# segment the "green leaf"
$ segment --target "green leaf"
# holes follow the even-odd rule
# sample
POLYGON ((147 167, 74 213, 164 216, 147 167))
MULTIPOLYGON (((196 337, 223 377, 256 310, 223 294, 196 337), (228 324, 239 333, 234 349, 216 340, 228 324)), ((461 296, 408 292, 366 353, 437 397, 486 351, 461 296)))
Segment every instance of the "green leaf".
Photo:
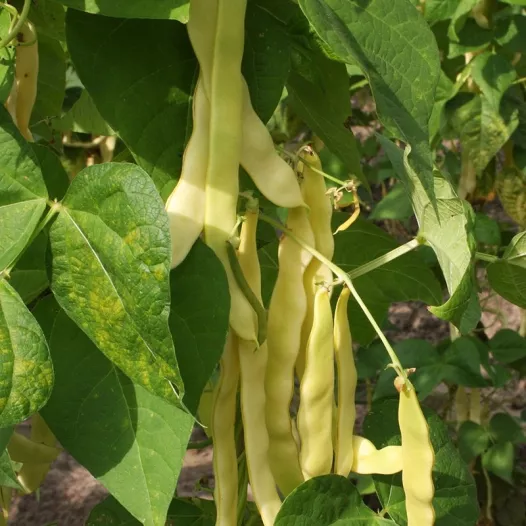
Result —
POLYGON ((500 247, 501 243, 501 233, 499 223, 495 220, 482 213, 477 213, 475 217, 475 222, 474 233, 477 243, 484 245, 487 245, 500 247))
POLYGON ((29 304, 48 288, 49 284, 46 266, 46 255, 48 244, 48 235, 44 230, 34 240, 24 253, 13 269, 10 274, 10 284, 17 292, 25 304, 29 304))
POLYGON ((56 374, 56 381, 50 400, 41 413, 58 440, 75 459, 90 471, 130 513, 144 525, 153 526, 163 524, 174 492, 194 419, 181 409, 152 394, 129 379, 102 354, 82 331, 57 305, 53 297, 49 296, 36 305, 35 314, 47 334, 56 374))
POLYGON ((248 2, 245 20, 245 38, 242 71, 249 88, 252 104, 256 112, 263 122, 268 122, 280 100, 290 67, 291 44, 284 25, 265 8, 264 2, 260 3, 252 1, 248 2))
POLYGON ((32 2, 30 11, 29 18, 35 25, 39 35, 43 35, 64 42, 65 40, 65 7, 60 3, 54 0, 38 0, 38 2, 32 2))
POLYGON ((482 463, 485 469, 496 475, 507 482, 513 485, 513 480, 512 476, 515 456, 514 447, 511 442, 503 442, 495 444, 484 453, 482 457, 482 463))
POLYGON ((338 56, 348 63, 357 63, 369 80, 380 120, 391 134, 411 145, 412 153, 410 161, 419 177, 429 197, 433 200, 433 165, 429 143, 428 123, 433 107, 435 89, 439 78, 440 68, 438 48, 433 34, 418 11, 407 0, 378 0, 371 2, 353 0, 343 3, 338 0, 300 0, 300 6, 318 34, 338 56))
POLYGON ((477 4, 479 0, 460 0, 457 4, 456 9, 452 16, 448 32, 448 37, 453 41, 459 41, 459 37, 458 33, 463 27, 473 7, 477 4))
MULTIPOLYGON (((435 463, 433 469, 433 479, 435 490, 433 504, 436 515, 435 526, 462 526, 475 524, 479 515, 475 482, 470 471, 451 441, 446 425, 439 416, 428 408, 422 407, 430 430, 430 437, 435 453, 435 463)), ((373 442, 378 449, 388 445, 399 445, 401 441, 398 423, 398 399, 390 399, 375 403, 365 419, 363 428, 364 436, 373 442)), ((402 485, 401 472, 391 476, 373 475, 378 496, 383 507, 388 510, 389 516, 400 526, 407 526, 405 504, 405 497, 402 485)))
POLYGON ((40 144, 31 143, 31 147, 37 159, 49 194, 49 198, 57 201, 62 200, 69 186, 70 180, 59 158, 50 148, 40 144))
MULTIPOLYGON (((197 77, 197 63, 184 26, 177 22, 166 20, 124 20, 93 15, 70 9, 66 18, 66 28, 68 48, 77 72, 102 117, 127 145, 139 165, 147 171, 154 181, 164 200, 169 196, 180 173, 185 144, 190 131, 191 99, 194 83, 197 77), (103 53, 98 51, 101 44, 101 35, 105 35, 103 53)), ((155 12, 149 2, 134 5, 142 5, 149 11, 155 12)), ((127 1, 121 5, 132 5, 127 1)))
POLYGON ((222 354, 229 324, 230 296, 224 268, 211 249, 206 246, 202 241, 198 240, 184 261, 177 267, 171 271, 170 279, 171 293, 171 306, 169 324, 176 350, 177 359, 186 388, 184 402, 191 412, 197 409, 202 391, 215 368, 222 354))
MULTIPOLYGON (((453 126, 459 135, 464 149, 468 154, 474 170, 477 175, 481 174, 491 160, 506 143, 517 126, 518 122, 516 111, 506 121, 494 106, 485 96, 475 96, 467 103, 458 109, 452 121, 453 126)), ((494 89, 491 101, 498 98, 494 89)))
POLYGON ((473 233, 474 223, 474 215, 470 206, 458 198, 449 181, 436 170, 434 179, 435 193, 437 200, 435 207, 429 200, 418 178, 407 161, 408 150, 404 153, 385 137, 378 137, 396 171, 406 188, 411 198, 420 229, 420 233, 434 250, 445 278, 450 297, 448 301, 439 307, 430 307, 431 312, 437 316, 451 322, 464 334, 472 330, 476 325, 480 317, 480 308, 475 287, 473 260, 476 245, 473 233), (438 209, 438 217, 434 211, 438 209))
POLYGON ((489 427, 493 440, 498 443, 508 441, 515 444, 518 443, 526 443, 526 437, 518 421, 508 413, 499 412, 493 415, 489 423, 489 427))
POLYGON ((42 175, 30 145, 24 140, 12 122, 11 118, 5 109, 0 107, 0 163, 2 167, 0 175, 0 222, 2 226, 0 230, 0 270, 4 269, 22 252, 39 221, 46 206, 46 201, 48 196, 42 175))
POLYGON ((44 34, 39 34, 38 39, 39 65, 39 69, 37 85, 37 96, 31 117, 31 123, 36 123, 48 118, 61 115, 65 91, 66 59, 64 49, 59 41, 44 34))
POLYGON ((431 25, 439 21, 446 20, 453 17, 459 2, 458 0, 426 0, 424 7, 424 15, 427 22, 431 25))
POLYGON ((384 197, 377 203, 369 217, 369 219, 373 220, 394 219, 405 220, 413 216, 413 212, 411 203, 403 184, 397 182, 389 191, 385 197, 384 197))
POLYGON ((458 433, 458 447, 464 462, 468 463, 484 453, 485 452, 490 443, 490 436, 487 430, 477 423, 470 421, 466 421, 461 424, 458 433))
POLYGON ((318 49, 303 49, 296 46, 293 50, 292 57, 292 68, 287 81, 287 89, 291 100, 290 102, 295 111, 323 141, 328 149, 342 160, 347 170, 356 178, 368 185, 360 164, 361 157, 356 140, 351 130, 345 125, 351 114, 351 109, 349 93, 349 79, 344 65, 330 60, 318 49))
MULTIPOLYGON (((202 500, 197 501, 199 504, 178 498, 172 500, 168 512, 166 526, 214 526, 215 522, 215 508, 213 502, 202 500)), ((86 526, 137 526, 141 524, 130 514, 119 503, 114 497, 110 496, 93 508, 87 521, 86 526)))
POLYGON ((131 18, 162 19, 166 19, 177 20, 184 23, 188 21, 189 4, 188 0, 157 0, 153 3, 148 1, 110 0, 60 0, 61 3, 69 7, 90 13, 103 15, 108 17, 131 18))
POLYGON ((51 286, 57 300, 67 313, 85 332, 108 358, 133 380, 157 395, 173 401, 177 398, 167 378, 183 393, 183 387, 168 326, 170 293, 169 274, 171 246, 167 216, 162 202, 150 178, 139 166, 125 163, 106 163, 85 168, 75 177, 59 209, 58 217, 50 229, 51 252, 53 257, 51 286))
POLYGON ((521 52, 526 44, 526 18, 522 15, 516 15, 511 17, 505 17, 497 21, 495 32, 495 39, 497 43, 503 47, 505 51, 512 53, 521 52))
POLYGON ((18 490, 22 490, 22 489, 19 483, 10 458, 8 452, 4 449, 0 455, 0 484, 1 486, 18 490))
MULTIPOLYGON (((0 50, 0 103, 5 103, 10 93, 15 73, 15 57, 14 48, 7 46, 0 50)), ((9 32, 11 18, 7 9, 3 9, 0 12, 0 34, 5 35, 9 32)))
POLYGON ((491 264, 487 267, 487 274, 491 286, 496 292, 509 301, 526 310, 526 232, 521 232, 514 237, 506 249, 501 259, 491 264))
POLYGON ((50 395, 53 383, 53 368, 49 354, 49 350, 42 330, 17 293, 3 278, 0 282, 0 346, 2 357, 2 375, 0 379, 0 427, 7 427, 23 421, 36 412, 45 404, 50 395))
POLYGON ((275 526, 323 526, 340 525, 371 526, 375 525, 382 526, 394 525, 394 522, 379 516, 364 504, 358 491, 351 481, 341 476, 335 475, 325 475, 310 479, 296 488, 284 501, 276 518, 275 526))
POLYGON ((517 73, 509 60, 502 55, 486 52, 476 56, 470 64, 472 77, 494 110, 498 113, 501 100, 504 93, 517 77, 517 73))
POLYGON ((110 495, 92 509, 86 523, 86 526, 139 526, 142 524, 122 506, 114 497, 110 495))
POLYGON ((54 126, 58 129, 64 131, 71 131, 83 133, 89 133, 97 135, 112 135, 115 133, 102 117, 98 111, 92 99, 85 89, 80 97, 66 114, 54 122, 54 126))
POLYGON ((526 339, 511 329, 502 329, 497 332, 489 342, 492 355, 499 361, 504 364, 510 364, 526 357, 526 339))

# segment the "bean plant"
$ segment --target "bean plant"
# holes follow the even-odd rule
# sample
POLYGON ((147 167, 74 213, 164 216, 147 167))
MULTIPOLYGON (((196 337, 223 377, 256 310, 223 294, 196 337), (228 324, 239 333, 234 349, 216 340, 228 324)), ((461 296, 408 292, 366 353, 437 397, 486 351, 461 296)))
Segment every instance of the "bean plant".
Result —
POLYGON ((0 4, 0 526, 12 522, 15 498, 39 493, 57 456, 67 452, 109 492, 90 512, 86 525, 247 525, 518 526, 526 524, 524 446, 526 442, 524 400, 510 405, 506 394, 525 383, 526 344, 526 0, 11 0, 0 4), (388 310, 399 301, 434 320, 435 330, 419 339, 397 334, 388 310), (185 456, 206 448, 213 450, 213 481, 198 480, 190 496, 177 487, 185 456), (488 313, 498 320, 497 330, 488 324, 488 313), (507 323, 511 308, 519 322, 507 323))

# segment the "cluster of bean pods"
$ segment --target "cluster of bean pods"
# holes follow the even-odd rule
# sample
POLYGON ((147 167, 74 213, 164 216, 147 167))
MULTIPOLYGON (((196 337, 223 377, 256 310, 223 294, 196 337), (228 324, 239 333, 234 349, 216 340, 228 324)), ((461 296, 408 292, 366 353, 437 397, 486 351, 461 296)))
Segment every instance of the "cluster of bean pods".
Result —
MULTIPOLYGON (((236 403, 239 390, 244 453, 252 494, 265 526, 273 526, 283 498, 307 479, 332 472, 347 477, 352 472, 363 474, 390 474, 402 471, 410 526, 427 526, 434 523, 432 470, 434 458, 426 422, 411 384, 399 377, 401 446, 389 446, 378 450, 370 440, 354 435, 356 374, 347 309, 350 292, 346 287, 341 291, 333 317, 330 299, 333 288, 333 271, 305 247, 309 246, 331 262, 335 248, 331 222, 333 207, 325 185, 318 156, 310 146, 301 147, 295 170, 276 153, 270 134, 253 109, 248 89, 241 71, 246 0, 191 0, 188 34, 201 68, 193 99, 193 131, 184 156, 181 177, 166 204, 172 236, 172 268, 181 263, 200 234, 225 266, 231 299, 230 327, 220 365, 220 374, 211 399, 210 428, 214 446, 215 499, 218 526, 235 526, 239 520, 238 443, 236 439, 236 403), (280 241, 278 255, 279 270, 267 314, 262 307, 261 275, 256 238, 259 211, 256 200, 249 201, 236 248, 231 242, 236 233, 240 165, 245 169, 261 193, 277 206, 288 209, 286 227, 295 237, 284 235, 280 241), (300 402, 296 419, 290 414, 296 376, 300 382, 300 402)), ((206 393, 200 408, 200 419, 206 420, 206 393)))

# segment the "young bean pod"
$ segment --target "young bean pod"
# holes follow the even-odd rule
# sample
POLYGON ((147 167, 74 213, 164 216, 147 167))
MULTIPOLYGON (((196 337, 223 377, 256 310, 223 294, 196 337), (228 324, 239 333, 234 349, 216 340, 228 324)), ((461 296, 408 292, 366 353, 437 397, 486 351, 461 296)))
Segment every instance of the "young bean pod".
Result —
POLYGON ((300 463, 304 478, 308 479, 317 476, 330 473, 333 459, 332 438, 332 420, 334 381, 334 365, 333 322, 329 291, 322 285, 317 291, 315 297, 313 323, 307 346, 305 371, 300 386, 300 404, 298 414, 298 429, 301 444, 300 455, 300 463))
POLYGON ((237 511, 238 489, 237 475, 238 471, 235 437, 236 403, 239 374, 238 340, 233 332, 229 331, 223 354, 220 363, 220 376, 214 392, 211 426, 214 447, 213 454, 213 461, 215 481, 214 498, 217 511, 216 526, 231 526, 237 524, 237 511))
POLYGON ((193 106, 193 131, 184 153, 181 175, 175 188, 165 204, 169 219, 172 247, 172 259, 171 268, 178 266, 188 254, 203 229, 205 213, 205 192, 209 142, 210 106, 205 93, 201 77, 197 82, 194 93, 193 106))
MULTIPOLYGON (((241 406, 244 428, 245 450, 249 479, 253 496, 261 516, 264 526, 272 526, 281 505, 281 501, 277 492, 275 482, 270 467, 268 458, 269 450, 269 439, 265 419, 265 408, 266 404, 265 389, 265 375, 268 353, 265 342, 254 352, 255 347, 253 342, 249 342, 239 339, 239 352, 241 379, 241 406)), ((241 229, 241 240, 238 252, 239 263, 248 283, 260 303, 261 301, 261 272, 257 253, 256 236, 258 217, 258 211, 247 211, 245 220, 241 229)))
POLYGON ((408 526, 430 526, 434 525, 435 515, 433 505, 434 488, 432 476, 434 461, 434 451, 430 440, 429 429, 418 400, 414 387, 408 382, 404 383, 399 376, 395 384, 400 393, 398 418, 401 433, 403 462, 402 481, 406 499, 408 526))
MULTIPOLYGON (((290 413, 290 404, 294 389, 294 368, 299 350, 301 328, 306 312, 306 298, 303 282, 303 274, 312 257, 308 251, 302 248, 290 237, 285 236, 281 241, 278 252, 279 271, 270 302, 267 327, 268 361, 265 383, 267 399, 266 418, 270 441, 270 463, 274 477, 282 493, 286 495, 304 481, 300 465, 298 448, 293 435, 290 413)), ((287 226, 306 243, 312 245, 314 238, 305 208, 293 208, 288 211, 287 226)))
POLYGON ((357 382, 357 373, 354 361, 352 342, 347 310, 348 302, 350 295, 350 291, 346 286, 341 292, 336 305, 334 327, 334 345, 338 376, 337 433, 335 444, 335 464, 334 469, 335 473, 347 477, 352 467, 354 454, 353 449, 353 433, 356 415, 355 402, 355 394, 357 382))
MULTIPOLYGON (((321 160, 310 146, 305 146, 297 154, 306 160, 309 165, 299 161, 297 170, 302 176, 302 192, 306 203, 309 208, 309 220, 313 231, 315 242, 314 247, 327 259, 332 260, 334 252, 334 240, 331 226, 332 212, 333 208, 329 197, 326 193, 326 188, 324 177, 312 168, 321 170, 321 160)), ((307 302, 307 309, 301 332, 301 342, 296 367, 296 372, 301 380, 305 366, 305 352, 313 321, 314 298, 318 282, 328 284, 332 282, 332 272, 327 266, 322 264, 317 258, 313 258, 306 269, 303 279, 307 302)))

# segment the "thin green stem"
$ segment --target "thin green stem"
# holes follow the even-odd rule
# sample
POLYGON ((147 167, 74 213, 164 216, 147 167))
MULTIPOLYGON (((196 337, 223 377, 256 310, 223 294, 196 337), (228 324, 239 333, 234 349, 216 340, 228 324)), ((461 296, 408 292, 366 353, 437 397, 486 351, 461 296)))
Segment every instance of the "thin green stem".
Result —
POLYGON ((187 448, 187 449, 198 450, 203 449, 213 444, 213 439, 210 437, 205 440, 197 442, 189 442, 187 448))
POLYGON ((347 183, 317 168, 311 163, 302 157, 294 153, 288 151, 280 146, 276 146, 279 152, 285 155, 291 159, 295 161, 300 161, 309 167, 313 171, 321 175, 325 178, 343 187, 347 187, 347 183))
POLYGON ((0 49, 6 47, 17 35, 21 29, 26 20, 28 16, 31 5, 31 0, 24 0, 24 3, 18 19, 8 34, 0 42, 0 49))
POLYGON ((352 279, 355 279, 380 267, 407 253, 420 246, 421 242, 417 237, 383 255, 349 272, 348 276, 352 279))
POLYGON ((476 252, 475 255, 476 259, 484 261, 491 263, 495 262, 499 260, 499 257, 494 255, 489 254, 480 252, 476 252))
POLYGON ((349 275, 344 271, 310 245, 305 242, 282 224, 265 214, 261 213, 258 217, 281 231, 292 239, 330 269, 349 289, 357 302, 373 327, 378 336, 384 345, 390 357, 393 366, 398 374, 402 375, 405 382, 407 382, 407 376, 395 352, 379 326, 360 296, 356 290, 349 275))
POLYGON ((526 82, 526 77, 521 77, 523 78, 520 78, 514 81, 512 84, 518 84, 526 82))
POLYGON ((482 464, 482 469, 486 484, 487 492, 486 506, 485 509, 486 515, 486 519, 493 525, 492 509, 493 501, 493 491, 491 479, 488 472, 486 468, 482 464))

